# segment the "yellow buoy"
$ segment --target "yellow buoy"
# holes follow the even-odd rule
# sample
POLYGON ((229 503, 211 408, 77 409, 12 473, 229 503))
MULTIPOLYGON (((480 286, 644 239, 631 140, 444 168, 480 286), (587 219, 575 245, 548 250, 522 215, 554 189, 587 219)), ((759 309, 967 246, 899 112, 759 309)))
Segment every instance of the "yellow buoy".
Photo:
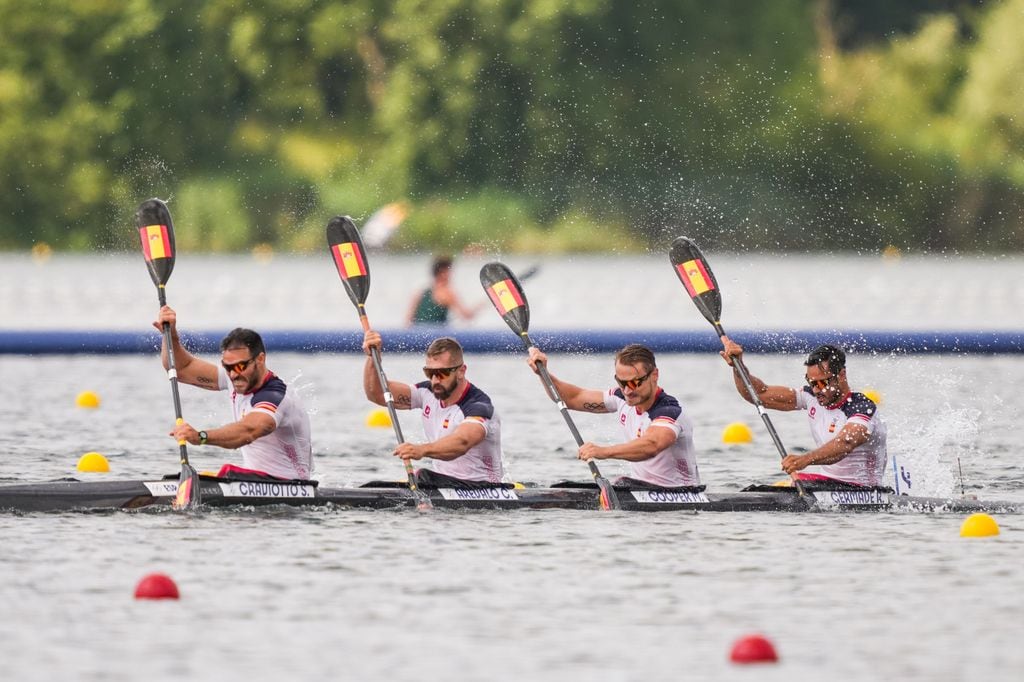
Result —
POLYGON ((1000 530, 997 523, 989 514, 979 513, 971 514, 963 523, 960 532, 960 537, 984 537, 998 535, 1000 530))
POLYGON ((883 260, 890 261, 898 261, 902 256, 902 250, 897 246, 890 244, 883 249, 882 254, 883 260))
POLYGON ((728 444, 736 444, 751 443, 753 439, 752 431, 745 423, 739 422, 735 422, 726 426, 722 435, 722 442, 728 444))
POLYGON ((871 389, 867 389, 863 391, 863 394, 871 400, 877 405, 881 405, 883 401, 881 393, 875 390, 871 389))
POLYGON ((94 392, 86 390, 88 391, 83 391, 76 396, 76 406, 83 408, 98 408, 100 405, 100 397, 94 392))
POLYGON ((91 473, 104 473, 110 471, 109 462, 103 455, 97 452, 88 452, 81 456, 77 464, 77 471, 91 473))
POLYGON ((368 414, 366 418, 366 424, 368 427, 383 428, 390 428, 392 425, 392 421, 387 410, 383 409, 375 409, 368 414))

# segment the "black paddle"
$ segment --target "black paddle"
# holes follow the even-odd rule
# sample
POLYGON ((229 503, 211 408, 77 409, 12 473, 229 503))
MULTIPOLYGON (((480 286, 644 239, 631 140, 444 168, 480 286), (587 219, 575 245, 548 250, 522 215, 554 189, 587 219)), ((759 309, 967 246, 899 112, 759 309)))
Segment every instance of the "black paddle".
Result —
MULTIPOLYGON (((157 288, 161 308, 166 305, 165 286, 173 270, 175 262, 175 243, 172 219, 165 203, 155 198, 140 203, 135 215, 135 225, 139 233, 142 249, 150 275, 157 288)), ((185 440, 180 438, 179 443, 181 468, 176 496, 172 506, 175 510, 193 510, 201 503, 199 474, 190 464, 185 440)), ((183 421, 171 335, 169 322, 162 325, 164 341, 168 355, 168 377, 171 385, 177 425, 182 425, 183 421)))
MULTIPOLYGON (((370 284, 370 275, 364 249, 358 229, 349 216, 336 216, 329 221, 326 228, 327 243, 342 282, 349 297, 356 307, 363 330, 367 332, 370 328, 365 309, 365 302, 368 296, 370 284)), ((389 414, 399 444, 405 443, 394 404, 394 399, 384 372, 378 349, 374 346, 371 350, 371 355, 378 379, 381 385, 389 414)), ((414 497, 418 509, 429 511, 433 506, 428 496, 417 485, 413 468, 409 460, 403 459, 408 481, 408 486, 414 497)))
MULTIPOLYGON (((712 325, 720 338, 726 335, 720 321, 722 306, 722 301, 717 282, 704 256, 698 248, 690 239, 680 236, 673 241, 670 251, 670 260, 675 271, 690 297, 700 312, 712 325)), ((749 396, 750 396, 780 455, 784 459, 788 454, 772 423, 767 411, 753 388, 748 371, 740 357, 733 357, 733 363, 749 396)), ((808 505, 813 504, 814 497, 808 494, 796 474, 790 474, 799 495, 808 501, 808 505)))
MULTIPOLYGON (((483 266, 480 272, 480 281, 495 308, 513 332, 519 336, 527 349, 536 346, 528 336, 529 318, 529 306, 521 285, 515 275, 504 264, 493 262, 483 266)), ((539 374, 552 400, 556 403, 578 446, 582 446, 584 442, 565 404, 553 383, 544 364, 538 364, 539 374)), ((622 508, 610 482, 602 475, 593 459, 586 462, 600 490, 600 498, 601 508, 606 510, 622 508)))

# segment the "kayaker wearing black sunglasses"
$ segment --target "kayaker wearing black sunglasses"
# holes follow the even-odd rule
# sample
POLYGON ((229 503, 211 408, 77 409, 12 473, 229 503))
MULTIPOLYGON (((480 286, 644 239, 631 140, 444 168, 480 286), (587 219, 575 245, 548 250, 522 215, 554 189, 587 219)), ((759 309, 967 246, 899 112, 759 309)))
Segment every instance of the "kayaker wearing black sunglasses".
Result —
MULTIPOLYGON (((614 481, 618 485, 636 485, 675 488, 700 486, 691 420, 683 411, 678 401, 658 386, 659 373, 653 352, 641 344, 629 344, 616 354, 614 379, 618 387, 604 391, 579 387, 551 376, 552 381, 569 409, 595 413, 616 413, 625 441, 621 444, 602 446, 588 441, 579 448, 578 457, 583 460, 598 459, 616 459, 628 461, 631 466, 631 476, 614 481)), ((538 363, 548 365, 548 357, 536 347, 530 347, 528 363, 536 373, 538 363)))

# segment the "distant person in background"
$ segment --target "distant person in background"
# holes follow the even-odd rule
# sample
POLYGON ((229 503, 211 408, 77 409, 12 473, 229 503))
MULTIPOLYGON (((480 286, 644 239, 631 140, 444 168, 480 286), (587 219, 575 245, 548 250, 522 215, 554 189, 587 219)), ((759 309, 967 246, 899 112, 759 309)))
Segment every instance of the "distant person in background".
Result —
MULTIPOLYGON (((751 384, 765 408, 784 411, 803 410, 807 412, 809 425, 816 449, 802 455, 789 454, 782 461, 782 470, 803 480, 835 480, 856 485, 877 486, 881 484, 887 460, 887 431, 874 402, 863 394, 852 391, 847 380, 845 351, 835 345, 822 345, 812 351, 804 363, 806 385, 800 388, 767 385, 759 378, 750 375, 751 384), (818 465, 820 473, 797 473, 812 465, 818 465)), ((723 357, 734 370, 734 379, 737 390, 744 399, 753 403, 735 367, 733 359, 742 357, 743 347, 723 335, 723 357)))
MULTIPOLYGON (((594 413, 616 413, 625 442, 615 445, 601 446, 588 441, 579 448, 578 458, 585 461, 593 459, 616 459, 630 462, 632 477, 617 479, 617 485, 654 486, 669 488, 696 487, 701 485, 696 459, 692 422, 675 399, 658 386, 659 373, 653 352, 642 344, 629 344, 616 353, 614 379, 618 387, 604 390, 582 388, 551 376, 551 380, 569 409, 594 413)), ((538 374, 537 365, 548 365, 548 357, 536 347, 530 347, 528 365, 538 374)))
MULTIPOLYGON (((162 331, 164 322, 169 324, 178 381, 210 390, 229 391, 236 421, 216 428, 198 430, 188 423, 177 425, 169 434, 177 440, 183 439, 193 445, 210 445, 241 451, 243 468, 225 465, 218 474, 241 473, 264 474, 284 479, 309 479, 313 468, 309 417, 286 384, 266 367, 266 352, 261 336, 253 330, 235 328, 221 342, 221 360, 219 365, 195 357, 181 345, 177 331, 175 310, 163 305, 153 326, 162 331)), ((161 355, 164 367, 168 368, 168 349, 164 342, 161 355)))
POLYGON ((486 302, 475 308, 468 308, 462 304, 451 285, 452 257, 441 256, 434 259, 432 266, 433 283, 415 297, 410 307, 406 322, 408 326, 425 324, 436 325, 446 325, 449 321, 449 312, 453 311, 464 320, 472 319, 484 306, 486 302))
MULTIPOLYGON (((503 475, 500 420, 488 395, 467 380, 462 346, 455 339, 444 337, 433 340, 427 349, 423 371, 427 380, 412 385, 389 380, 387 388, 393 396, 396 409, 418 409, 422 410, 423 430, 429 442, 423 444, 403 443, 396 447, 393 454, 406 460, 434 459, 433 470, 418 469, 416 476, 420 485, 437 485, 472 482, 501 483, 503 475)), ((379 405, 386 405, 383 387, 370 357, 372 346, 382 351, 382 341, 379 332, 368 330, 364 336, 363 348, 367 355, 364 372, 364 390, 368 399, 379 405)))

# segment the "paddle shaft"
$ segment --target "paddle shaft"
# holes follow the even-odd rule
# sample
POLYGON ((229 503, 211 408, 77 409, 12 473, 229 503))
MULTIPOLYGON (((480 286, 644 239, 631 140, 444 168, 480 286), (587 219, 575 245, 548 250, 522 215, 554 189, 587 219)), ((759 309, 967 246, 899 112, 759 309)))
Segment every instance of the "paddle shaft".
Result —
MULTIPOLYGON (((740 378, 751 400, 754 404, 770 436, 782 459, 786 458, 788 454, 762 402, 753 387, 748 370, 740 357, 733 356, 733 366, 740 378)), ((802 483, 795 473, 790 475, 796 488, 801 496, 805 496, 806 492, 802 483)), ((727 335, 719 322, 713 322, 714 327, 720 338, 727 335)))
MULTIPOLYGON (((371 357, 377 377, 382 389, 386 405, 398 443, 402 445, 405 441, 394 405, 394 398, 389 388, 389 384, 383 368, 379 350, 375 347, 371 347, 371 357)), ((425 506, 429 504, 429 498, 419 489, 415 479, 415 473, 410 460, 403 458, 403 462, 407 476, 409 488, 419 501, 420 505, 425 506)), ((358 309, 361 324, 364 332, 371 329, 363 306, 359 304, 358 309)))
MULTIPOLYGON (((584 442, 582 437, 570 414, 566 405, 559 392, 555 386, 544 364, 537 363, 538 372, 547 391, 559 409, 578 446, 583 446, 584 442)), ((603 478, 598 467, 593 460, 587 460, 588 467, 595 478, 603 478)), ((527 333, 523 332, 520 336, 528 349, 534 346, 527 333)))
MULTIPOLYGON (((371 357, 376 373, 378 380, 381 385, 387 409, 399 444, 405 443, 405 441, 394 405, 394 398, 389 388, 389 384, 383 369, 380 353, 377 347, 371 347, 371 357)), ((361 310, 360 321, 365 332, 370 329, 367 317, 361 310)), ((406 461, 407 467, 411 473, 411 465, 406 461)))
MULTIPOLYGON (((180 425, 184 422, 182 412, 174 355, 174 350, 169 322, 165 321, 162 325, 165 346, 167 347, 168 367, 167 373, 172 392, 176 421, 176 425, 180 425)), ((186 443, 183 438, 179 440, 180 460, 183 468, 190 467, 186 443)), ((158 285, 158 292, 160 307, 166 306, 166 295, 164 285, 158 285)))

